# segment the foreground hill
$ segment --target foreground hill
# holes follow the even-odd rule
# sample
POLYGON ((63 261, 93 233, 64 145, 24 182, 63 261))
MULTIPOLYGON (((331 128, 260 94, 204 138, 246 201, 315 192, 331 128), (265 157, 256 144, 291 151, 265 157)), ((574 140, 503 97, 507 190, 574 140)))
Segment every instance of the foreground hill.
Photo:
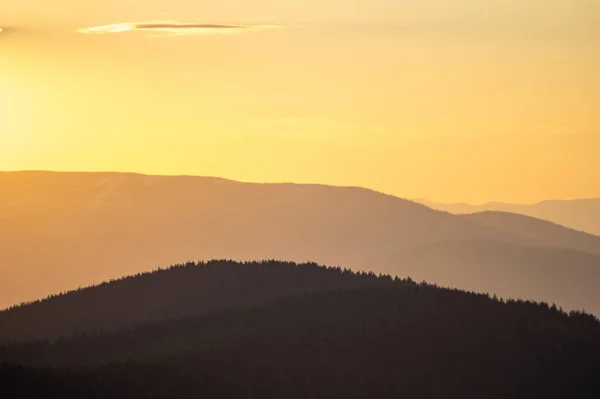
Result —
POLYGON ((568 310, 581 309, 600 316, 600 296, 598 292, 598 284, 600 280, 600 256, 588 253, 556 248, 522 246, 508 243, 483 241, 447 241, 418 246, 387 256, 371 260, 381 272, 386 273, 398 270, 417 281, 434 281, 439 285, 472 291, 493 293, 506 298, 519 298, 549 302, 568 310))
POLYGON ((0 312, 0 342, 47 339, 51 340, 87 331, 102 330, 109 331, 142 323, 205 313, 221 309, 236 308, 261 304, 282 297, 309 292, 367 287, 392 283, 390 279, 379 279, 372 275, 356 275, 349 271, 341 272, 337 269, 328 269, 312 264, 298 265, 291 263, 275 261, 240 264, 229 261, 213 261, 206 263, 189 263, 162 270, 129 277, 56 296, 37 302, 0 312))
MULTIPOLYGON (((251 308, 214 312, 207 315, 142 325, 118 332, 81 335, 53 343, 24 343, 0 348, 0 389, 5 397, 118 398, 177 398, 200 397, 223 398, 441 398, 597 398, 600 393, 600 383, 597 378, 600 368, 600 322, 582 313, 566 314, 546 305, 518 301, 500 302, 483 295, 473 294, 405 281, 362 275, 353 278, 368 281, 371 287, 318 292, 282 299, 251 308)), ((302 272, 342 276, 349 274, 306 265, 294 270, 302 272)))
POLYGON ((545 201, 531 205, 510 204, 504 203, 494 202, 481 205, 459 204, 442 204, 423 200, 418 202, 422 203, 432 208, 457 214, 461 214, 474 213, 486 211, 494 211, 507 212, 525 215, 550 221, 574 229, 595 235, 600 236, 600 198, 584 199, 559 201, 555 200, 545 201))
MULTIPOLYGON (((358 269, 365 266, 377 273, 379 265, 368 261, 416 246, 451 240, 481 240, 528 245, 564 246, 570 249, 600 252, 600 238, 590 236, 582 240, 580 236, 557 240, 551 237, 533 238, 514 229, 506 229, 438 211, 395 197, 360 188, 311 185, 241 183, 217 178, 145 176, 132 174, 22 172, 0 174, 0 307, 6 307, 25 300, 31 300, 70 289, 154 269, 158 266, 205 259, 278 259, 316 262, 358 269)), ((394 274, 407 275, 401 263, 396 271, 385 269, 394 274)), ((535 298, 535 291, 530 288, 526 293, 535 298)), ((574 266, 569 259, 565 267, 574 266)))

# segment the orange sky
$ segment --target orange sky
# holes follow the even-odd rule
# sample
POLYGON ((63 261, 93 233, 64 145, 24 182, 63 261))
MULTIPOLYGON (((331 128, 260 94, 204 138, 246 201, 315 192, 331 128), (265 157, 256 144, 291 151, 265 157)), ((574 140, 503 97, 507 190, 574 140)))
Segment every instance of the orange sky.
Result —
POLYGON ((406 2, 387 0, 351 2, 339 0, 307 1, 160 1, 20 0, 0 0, 0 170, 44 169, 133 171, 146 173, 211 175, 250 181, 290 181, 365 186, 408 198, 420 197, 438 201, 490 201, 533 202, 547 198, 600 197, 598 150, 600 143, 600 29, 600 7, 595 0, 497 0, 486 2, 471 0, 406 2), (80 29, 137 21, 139 27, 118 25, 120 33, 82 33, 80 29))

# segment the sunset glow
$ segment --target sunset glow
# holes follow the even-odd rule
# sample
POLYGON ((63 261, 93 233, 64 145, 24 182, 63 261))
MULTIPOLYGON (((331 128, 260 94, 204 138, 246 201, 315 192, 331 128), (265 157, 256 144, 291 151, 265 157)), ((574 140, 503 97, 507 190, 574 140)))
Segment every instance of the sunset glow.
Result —
POLYGON ((600 399, 600 0, 108 0, 0 0, 0 398, 311 399, 387 399, 391 398, 600 399))
POLYGON ((476 203, 490 201, 528 202, 600 196, 597 149, 600 145, 600 68, 598 6, 580 1, 493 1, 484 7, 467 0, 449 3, 437 0, 408 5, 384 0, 347 7, 338 0, 327 0, 317 8, 298 1, 277 4, 264 0, 234 7, 178 0, 166 7, 127 0, 122 7, 93 8, 89 2, 67 0, 68 15, 37 0, 2 1, 2 27, 11 26, 0 37, 0 79, 14 87, 0 94, 3 102, 0 141, 0 170, 46 169, 55 170, 105 170, 221 176, 246 181, 286 181, 365 186, 404 197, 476 203), (16 138, 30 147, 14 152, 16 138), (23 100, 16 104, 11 100, 15 95, 23 100))

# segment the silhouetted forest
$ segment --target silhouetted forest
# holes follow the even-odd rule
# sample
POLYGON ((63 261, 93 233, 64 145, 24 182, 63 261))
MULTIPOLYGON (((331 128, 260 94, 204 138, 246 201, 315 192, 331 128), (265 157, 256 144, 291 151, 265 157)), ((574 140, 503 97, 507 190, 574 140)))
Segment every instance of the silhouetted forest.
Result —
MULTIPOLYGON (((600 322, 592 316, 577 312, 566 313, 548 304, 490 298, 487 294, 475 294, 402 280, 306 265, 282 264, 286 273, 277 274, 277 262, 242 264, 226 263, 230 273, 265 274, 271 284, 308 275, 315 280, 359 281, 354 288, 331 283, 332 288, 318 292, 305 292, 243 308, 214 311, 201 315, 145 324, 113 332, 90 332, 52 342, 23 342, 0 347, 0 387, 3 397, 124 398, 468 398, 600 398, 600 322)), ((152 275, 167 278, 173 274, 198 270, 198 266, 190 265, 152 275)))
POLYGON ((270 261, 240 263, 224 260, 188 263, 107 282, 100 285, 51 296, 45 300, 25 304, 0 312, 0 342, 42 339, 54 339, 87 331, 102 329, 108 331, 141 323, 195 315, 215 310, 260 304, 281 297, 311 291, 355 288, 391 284, 390 278, 379 279, 372 273, 356 274, 348 270, 323 267, 313 263, 299 265, 290 262, 270 261))

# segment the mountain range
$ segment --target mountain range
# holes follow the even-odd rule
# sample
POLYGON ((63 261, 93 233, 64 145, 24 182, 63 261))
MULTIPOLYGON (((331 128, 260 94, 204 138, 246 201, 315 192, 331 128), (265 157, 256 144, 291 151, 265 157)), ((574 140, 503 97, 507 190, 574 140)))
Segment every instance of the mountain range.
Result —
POLYGON ((309 261, 412 278, 463 289, 556 303, 566 309, 582 309, 600 315, 600 295, 595 288, 600 282, 600 237, 522 215, 494 212, 471 215, 455 215, 396 197, 357 187, 337 187, 317 185, 243 183, 217 178, 181 176, 174 177, 113 173, 0 172, 0 306, 8 306, 127 275, 132 275, 166 265, 196 260, 223 259, 244 260, 277 259, 289 261, 309 261))
POLYGON ((528 205, 503 203, 499 202, 491 202, 480 205, 472 205, 465 203, 452 203, 450 204, 438 203, 426 200, 416 200, 416 201, 434 209, 445 211, 456 214, 465 214, 482 212, 487 211, 499 211, 525 215, 546 220, 578 230, 596 235, 600 235, 600 198, 592 198, 588 199, 564 200, 548 200, 533 204, 528 205))

